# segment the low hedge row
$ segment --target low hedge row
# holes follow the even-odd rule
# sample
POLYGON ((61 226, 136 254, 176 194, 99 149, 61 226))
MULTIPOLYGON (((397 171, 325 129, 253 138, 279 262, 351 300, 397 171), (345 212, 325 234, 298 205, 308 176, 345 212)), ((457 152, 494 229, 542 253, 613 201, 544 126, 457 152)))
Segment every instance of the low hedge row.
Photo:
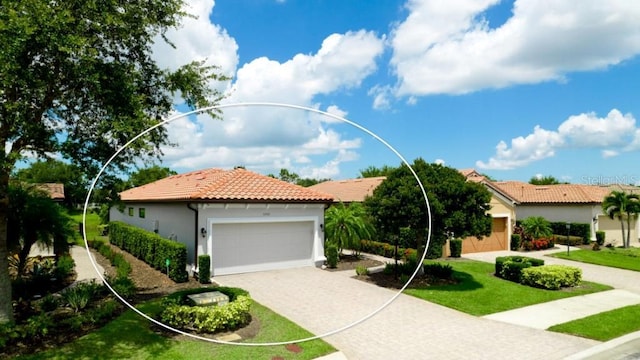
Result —
POLYGON ((186 282, 189 278, 186 270, 187 260, 187 249, 185 245, 181 243, 163 238, 157 234, 120 222, 111 222, 109 225, 109 241, 114 245, 124 250, 158 270, 166 272, 168 259, 169 263, 169 271, 168 276, 173 280, 177 282, 186 282))
POLYGON ((168 296, 163 302, 164 309, 160 316, 162 322, 170 326, 181 329, 194 330, 200 332, 211 333, 234 330, 247 324, 251 321, 250 309, 252 301, 248 294, 245 290, 237 288, 221 287, 207 287, 182 291, 168 296), (187 296, 193 294, 201 293, 210 291, 219 291, 229 296, 229 303, 221 306, 191 306, 187 304, 187 296))
MULTIPOLYGON (((360 251, 371 254, 379 255, 385 257, 393 259, 395 254, 395 246, 391 244, 387 243, 370 240, 361 240, 360 251)), ((415 249, 411 248, 406 248, 398 247, 398 260, 405 260, 409 258, 417 258, 417 253, 415 249)))
POLYGON ((580 268, 564 265, 545 265, 547 266, 534 267, 530 267, 522 270, 522 284, 534 287, 538 287, 552 290, 556 290, 562 287, 570 287, 579 285, 582 279, 582 272, 580 268))
POLYGON ((544 265, 544 260, 522 256, 506 256, 496 258, 495 269, 495 275, 510 281, 519 282, 521 281, 521 274, 524 268, 535 267, 544 265))

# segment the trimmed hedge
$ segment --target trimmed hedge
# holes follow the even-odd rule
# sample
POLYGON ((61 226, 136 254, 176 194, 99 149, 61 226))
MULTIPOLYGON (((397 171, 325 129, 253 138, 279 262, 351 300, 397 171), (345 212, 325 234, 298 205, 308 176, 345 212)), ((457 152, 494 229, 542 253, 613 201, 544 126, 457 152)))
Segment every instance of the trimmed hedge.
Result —
POLYGON ((189 278, 186 270, 187 260, 187 248, 184 244, 163 238, 157 234, 120 222, 111 222, 109 225, 109 239, 112 244, 124 250, 158 270, 163 272, 167 270, 166 260, 169 259, 169 277, 176 282, 186 282, 189 278))
POLYGON ((462 247, 462 241, 464 240, 457 238, 453 239, 451 239, 449 244, 450 246, 450 256, 456 258, 457 258, 461 257, 462 247))
POLYGON ((553 290, 559 289, 562 287, 570 287, 579 285, 582 279, 582 272, 580 268, 564 265, 545 265, 547 266, 531 267, 522 270, 521 282, 525 285, 553 290))
MULTIPOLYGON (((572 235, 568 237, 569 239, 569 245, 571 246, 575 246, 583 244, 583 238, 576 236, 572 235)), ((567 240, 567 236, 558 235, 554 235, 556 244, 561 245, 567 245, 567 240)))
POLYGON ((603 246, 605 242, 605 232, 603 231, 598 230, 597 232, 596 230, 596 242, 599 246, 603 246))
POLYGON ((521 241, 522 239, 520 234, 513 234, 511 235, 510 244, 510 249, 513 251, 517 251, 520 247, 521 241))
POLYGON ((339 258, 339 253, 338 248, 335 244, 331 244, 327 246, 326 250, 327 266, 330 268, 336 268, 339 258))
POLYGON ((252 301, 247 292, 243 289, 226 287, 208 287, 185 290, 175 293, 167 297, 163 301, 163 305, 164 309, 160 316, 162 322, 170 326, 182 329, 192 329, 200 332, 213 333, 223 331, 234 330, 248 324, 251 320, 250 309, 252 301), (221 306, 193 306, 187 305, 187 296, 193 294, 202 293, 211 291, 219 291, 229 296, 229 303, 221 306))
MULTIPOLYGON (((591 224, 587 223, 570 223, 569 235, 577 237, 581 239, 581 244, 589 244, 591 236, 591 224)), ((566 226, 568 222, 552 222, 550 223, 553 233, 560 241, 563 235, 566 240, 567 231, 566 226)))
POLYGON ((201 284, 206 284, 211 282, 210 270, 211 262, 210 256, 206 254, 198 255, 198 279, 201 284))
POLYGON ((496 258, 495 269, 495 275, 510 281, 519 282, 521 281, 521 275, 523 270, 530 267, 536 267, 544 265, 544 260, 522 256, 506 256, 496 258))

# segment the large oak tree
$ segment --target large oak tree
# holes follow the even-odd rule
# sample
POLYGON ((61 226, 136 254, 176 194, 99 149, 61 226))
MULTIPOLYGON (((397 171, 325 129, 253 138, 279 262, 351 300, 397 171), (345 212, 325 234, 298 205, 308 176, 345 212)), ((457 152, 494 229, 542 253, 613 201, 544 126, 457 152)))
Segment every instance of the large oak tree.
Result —
MULTIPOLYGON (((92 177, 103 163, 131 138, 169 115, 176 95, 182 97, 189 107, 212 105, 219 99, 219 93, 207 86, 211 81, 225 78, 217 73, 217 68, 205 66, 203 62, 192 62, 175 71, 160 68, 153 59, 150 46, 157 39, 163 39, 167 30, 179 26, 181 19, 188 15, 181 10, 184 4, 182 0, 139 0, 125 1, 103 0, 68 0, 60 1, 38 0, 9 0, 0 2, 0 143, 6 149, 0 153, 0 323, 12 320, 11 289, 7 265, 7 192, 10 175, 16 163, 29 153, 44 157, 54 152, 80 166, 92 177)), ((167 142, 167 132, 161 128, 127 148, 116 161, 123 166, 132 164, 137 157, 158 155, 159 146, 167 142)))

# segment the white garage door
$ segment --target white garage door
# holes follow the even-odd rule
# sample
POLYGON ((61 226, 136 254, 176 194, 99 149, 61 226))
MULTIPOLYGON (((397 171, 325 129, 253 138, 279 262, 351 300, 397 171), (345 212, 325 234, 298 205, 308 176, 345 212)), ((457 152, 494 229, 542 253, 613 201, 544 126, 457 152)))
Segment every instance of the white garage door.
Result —
POLYGON ((305 266, 310 266, 314 264, 312 260, 313 230, 313 222, 307 221, 297 222, 245 223, 223 224, 213 224, 212 229, 212 259, 213 275, 219 275, 305 266))

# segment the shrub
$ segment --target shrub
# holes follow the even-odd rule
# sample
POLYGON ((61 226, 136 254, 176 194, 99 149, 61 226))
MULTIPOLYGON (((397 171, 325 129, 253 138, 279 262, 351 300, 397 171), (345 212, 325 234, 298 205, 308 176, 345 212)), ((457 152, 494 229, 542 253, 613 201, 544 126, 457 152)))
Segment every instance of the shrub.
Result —
POLYGON ((135 295, 136 291, 136 287, 132 279, 126 276, 118 276, 113 280, 109 282, 114 291, 119 295, 125 299, 129 300, 135 295))
POLYGON ((66 304, 74 310, 74 312, 78 312, 84 309, 88 304, 100 290, 101 286, 94 282, 88 283, 78 283, 72 287, 68 288, 61 293, 62 297, 66 304))
POLYGON ((339 256, 338 253, 338 247, 334 244, 330 244, 332 245, 327 246, 326 250, 327 264, 329 268, 336 268, 337 266, 339 256))
POLYGON ((58 308, 59 304, 59 300, 55 296, 51 294, 47 294, 46 296, 42 298, 39 302, 39 307, 41 311, 45 312, 49 312, 54 310, 58 308))
POLYGON ((187 250, 185 244, 162 238, 158 234, 151 232, 120 222, 111 222, 109 225, 109 238, 111 243, 128 252, 132 255, 142 260, 156 269, 162 271, 166 270, 166 260, 168 259, 170 264, 168 277, 177 282, 186 282, 189 278, 186 270, 187 256, 187 250))
POLYGON ((604 245, 605 241, 605 232, 603 231, 598 230, 597 232, 596 230, 596 241, 597 245, 601 246, 604 245))
POLYGON ((450 264, 434 263, 428 263, 424 265, 424 270, 425 274, 441 279, 451 279, 453 275, 453 269, 450 264))
POLYGON ((356 275, 367 275, 369 274, 369 270, 366 266, 362 265, 357 265, 355 271, 356 271, 356 275))
POLYGON ((25 339, 32 338, 41 338, 45 336, 49 333, 49 330, 55 327, 55 324, 52 317, 46 313, 42 313, 37 315, 30 317, 22 327, 22 332, 21 336, 25 339))
POLYGON ((247 292, 241 289, 222 287, 207 287, 209 288, 192 289, 172 294, 163 300, 165 307, 160 316, 163 323, 177 328, 186 329, 193 329, 199 332, 213 333, 221 331, 234 330, 249 323, 251 319, 250 312, 250 307, 252 302, 247 292), (230 302, 227 304, 219 306, 193 306, 185 305, 187 295, 217 290, 229 296, 230 302))
POLYGON ((544 260, 521 256, 507 256, 505 257, 500 257, 496 258, 495 271, 495 275, 510 281, 520 282, 522 270, 529 267, 535 267, 544 265, 544 260))
POLYGON ((512 251, 516 251, 520 248, 520 244, 522 239, 520 234, 513 234, 511 235, 510 248, 512 251))
POLYGON ((563 265, 545 265, 547 266, 532 267, 522 270, 522 283, 525 285, 553 290, 559 289, 562 287, 570 287, 578 285, 581 281, 582 275, 581 269, 575 267, 563 265))
POLYGON ((207 284, 211 282, 211 274, 210 270, 211 264, 211 260, 209 255, 198 255, 198 279, 201 284, 207 284))
POLYGON ((534 240, 533 240, 529 243, 531 243, 532 250, 543 250, 547 249, 552 248, 555 246, 555 238, 551 237, 552 238, 541 238, 534 240))
MULTIPOLYGON (((583 244, 583 238, 578 236, 569 236, 568 238, 569 244, 570 246, 574 246, 583 244)), ((567 236, 565 235, 553 235, 556 239, 556 244, 561 245, 567 245, 567 236)))
POLYGON ((462 239, 457 238, 455 239, 451 239, 450 242, 450 249, 451 257, 458 258, 461 256, 462 248, 462 239))
POLYGON ((75 263, 73 259, 70 255, 64 255, 59 257, 55 265, 54 274, 59 280, 63 280, 69 276, 73 273, 75 267, 75 263))
MULTIPOLYGON (((591 223, 570 223, 570 235, 575 236, 581 239, 581 241, 575 244, 587 244, 590 242, 591 234, 591 223)), ((567 235, 566 222, 554 222, 550 224, 554 234, 559 237, 562 236, 566 237, 567 235)))

